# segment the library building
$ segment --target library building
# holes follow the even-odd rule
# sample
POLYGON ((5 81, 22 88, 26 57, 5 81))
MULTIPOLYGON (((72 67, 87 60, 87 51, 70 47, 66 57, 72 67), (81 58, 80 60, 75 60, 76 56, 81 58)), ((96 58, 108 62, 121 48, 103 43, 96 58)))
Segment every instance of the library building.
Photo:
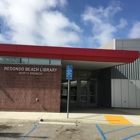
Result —
POLYGON ((66 67, 69 65, 73 67, 73 73, 71 81, 70 79, 69 104, 70 107, 76 107, 80 108, 85 107, 99 107, 97 106, 112 108, 140 108, 140 39, 115 39, 96 49, 92 48, 81 48, 69 47, 47 46, 28 45, 8 44, 0 44, 0 111, 36 111, 59 112, 61 111, 61 108, 65 108, 67 105, 68 85, 68 81, 66 78, 66 67))

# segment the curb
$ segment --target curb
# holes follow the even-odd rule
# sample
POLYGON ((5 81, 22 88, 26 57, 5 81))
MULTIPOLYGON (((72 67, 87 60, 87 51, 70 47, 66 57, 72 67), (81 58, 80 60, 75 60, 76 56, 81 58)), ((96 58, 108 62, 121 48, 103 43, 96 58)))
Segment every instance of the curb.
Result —
POLYGON ((46 122, 52 122, 50 121, 54 122, 53 121, 57 122, 61 122, 72 123, 76 123, 78 121, 75 119, 47 119, 43 118, 45 119, 41 118, 40 119, 39 121, 46 122))
POLYGON ((80 122, 78 120, 74 119, 45 119, 41 118, 39 121, 39 123, 44 124, 42 123, 55 124, 73 124, 78 125, 80 122))
POLYGON ((75 123, 76 125, 81 124, 108 124, 108 122, 106 121, 95 121, 91 120, 79 119, 44 119, 42 118, 38 121, 40 122, 44 123, 42 122, 46 123, 44 122, 50 122, 63 123, 75 123))
POLYGON ((60 125, 74 125, 79 126, 75 123, 71 123, 65 122, 56 122, 52 121, 54 122, 39 122, 39 124, 47 124, 60 125))

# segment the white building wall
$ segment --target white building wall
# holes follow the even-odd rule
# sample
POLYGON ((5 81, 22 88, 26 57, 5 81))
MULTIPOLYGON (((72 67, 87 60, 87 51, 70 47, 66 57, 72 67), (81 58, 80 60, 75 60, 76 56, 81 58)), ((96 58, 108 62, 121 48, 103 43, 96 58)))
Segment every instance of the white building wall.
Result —
POLYGON ((129 96, 128 94, 129 98, 129 108, 137 108, 137 104, 136 101, 137 103, 136 96, 136 81, 134 80, 129 80, 128 83, 129 81, 128 90, 129 96))
POLYGON ((140 108, 140 80, 136 80, 136 94, 137 102, 136 100, 137 104, 137 108, 140 108))
POLYGON ((121 100, 120 101, 121 97, 121 87, 120 89, 121 85, 121 80, 120 79, 116 79, 112 81, 111 80, 112 88, 111 92, 112 94, 112 100, 113 98, 112 103, 113 106, 111 107, 122 107, 121 100), (113 85, 112 83, 113 81, 113 85), (115 86, 114 87, 114 85, 115 85, 115 86), (113 93, 114 93, 114 94, 113 95, 113 93))
POLYGON ((136 80, 120 79, 112 79, 111 82, 112 86, 110 87, 112 87, 111 92, 112 90, 112 107, 130 108, 140 108, 140 80, 136 80))
POLYGON ((133 50, 140 51, 140 39, 115 39, 115 44, 114 42, 115 46, 114 48, 117 50, 133 50))
POLYGON ((127 80, 122 79, 121 81, 120 79, 121 83, 121 96, 122 94, 121 99, 122 107, 124 108, 128 108, 129 106, 129 94, 128 96, 129 91, 128 84, 129 86, 129 81, 127 80))

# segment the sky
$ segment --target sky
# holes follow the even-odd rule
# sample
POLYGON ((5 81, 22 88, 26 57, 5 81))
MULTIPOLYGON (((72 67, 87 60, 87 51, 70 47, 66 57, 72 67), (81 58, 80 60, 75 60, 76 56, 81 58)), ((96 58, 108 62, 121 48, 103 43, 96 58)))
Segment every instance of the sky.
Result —
POLYGON ((140 38, 140 0, 0 0, 0 43, 9 44, 21 44, 51 46, 77 47, 84 48, 97 48, 116 38, 140 38))

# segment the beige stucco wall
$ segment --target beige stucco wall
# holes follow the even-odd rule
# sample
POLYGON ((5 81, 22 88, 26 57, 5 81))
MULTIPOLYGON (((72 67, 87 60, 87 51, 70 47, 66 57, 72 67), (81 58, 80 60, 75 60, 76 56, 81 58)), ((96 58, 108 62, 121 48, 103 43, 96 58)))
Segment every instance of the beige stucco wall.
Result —
POLYGON ((98 48, 99 49, 112 49, 110 50, 115 49, 114 45, 114 41, 116 40, 113 40, 104 45, 98 48))

